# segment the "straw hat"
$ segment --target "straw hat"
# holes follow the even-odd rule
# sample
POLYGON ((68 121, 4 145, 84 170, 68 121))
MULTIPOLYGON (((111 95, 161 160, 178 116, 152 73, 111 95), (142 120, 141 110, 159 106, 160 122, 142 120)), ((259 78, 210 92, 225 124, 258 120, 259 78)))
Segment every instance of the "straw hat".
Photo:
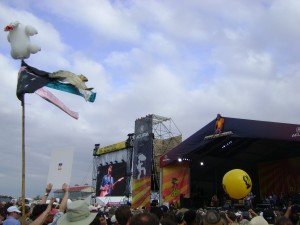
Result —
POLYGON ((78 200, 69 204, 67 209, 67 213, 62 216, 58 221, 58 225, 87 225, 91 222, 92 222, 95 217, 96 217, 97 213, 92 213, 90 212, 88 203, 83 200, 78 200))

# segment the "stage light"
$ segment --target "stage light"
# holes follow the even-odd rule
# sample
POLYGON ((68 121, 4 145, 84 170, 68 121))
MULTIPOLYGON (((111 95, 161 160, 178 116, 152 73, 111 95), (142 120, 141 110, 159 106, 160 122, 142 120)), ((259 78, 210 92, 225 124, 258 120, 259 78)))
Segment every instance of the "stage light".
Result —
POLYGON ((204 166, 204 162, 201 161, 200 164, 200 166, 204 166))
POLYGON ((232 144, 232 141, 227 142, 224 146, 223 144, 222 149, 225 148, 231 144, 232 144))
POLYGON ((96 156, 97 154, 97 152, 99 148, 100 144, 95 144, 95 146, 93 150, 93 156, 96 156))
POLYGON ((182 162, 182 158, 178 158, 178 162, 182 162))

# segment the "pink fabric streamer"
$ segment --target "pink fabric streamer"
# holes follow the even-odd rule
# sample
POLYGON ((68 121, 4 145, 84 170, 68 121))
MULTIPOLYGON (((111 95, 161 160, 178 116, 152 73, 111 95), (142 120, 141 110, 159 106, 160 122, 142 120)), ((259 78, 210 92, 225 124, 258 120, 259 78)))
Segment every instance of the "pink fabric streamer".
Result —
POLYGON ((78 120, 79 116, 78 112, 75 112, 71 110, 60 101, 57 97, 47 90, 41 88, 37 90, 36 89, 35 93, 44 99, 53 104, 59 108, 72 117, 78 120))

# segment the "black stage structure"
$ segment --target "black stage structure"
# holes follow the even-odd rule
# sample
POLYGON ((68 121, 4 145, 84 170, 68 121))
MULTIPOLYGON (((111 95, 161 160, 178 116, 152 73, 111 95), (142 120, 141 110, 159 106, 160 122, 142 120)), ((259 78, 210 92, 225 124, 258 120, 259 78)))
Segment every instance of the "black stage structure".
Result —
MULTIPOLYGON (((182 198, 182 206, 198 208, 208 206, 213 195, 217 194, 220 200, 220 207, 226 204, 226 195, 223 190, 222 185, 222 179, 225 173, 233 169, 241 169, 247 172, 251 178, 253 186, 252 191, 256 196, 255 203, 261 203, 264 197, 270 193, 261 193, 259 182, 260 182, 259 173, 259 166, 263 163, 289 159, 300 158, 300 125, 252 120, 223 117, 225 121, 223 131, 221 134, 214 135, 216 119, 212 121, 174 148, 162 156, 160 161, 162 167, 172 163, 178 163, 179 158, 190 163, 190 199, 182 198)), ((300 193, 300 184, 292 190, 300 193)), ((300 170, 298 170, 296 175, 300 175, 300 170)))

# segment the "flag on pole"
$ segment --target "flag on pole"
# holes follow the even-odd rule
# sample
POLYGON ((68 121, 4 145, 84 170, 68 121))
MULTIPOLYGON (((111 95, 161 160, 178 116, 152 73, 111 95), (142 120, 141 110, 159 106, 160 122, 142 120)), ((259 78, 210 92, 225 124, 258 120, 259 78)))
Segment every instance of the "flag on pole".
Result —
POLYGON ((80 118, 79 117, 78 113, 71 110, 62 103, 57 97, 47 90, 41 88, 37 90, 36 89, 35 93, 44 99, 53 104, 65 112, 72 117, 76 119, 80 118))
MULTIPOLYGON (((96 93, 92 92, 90 87, 85 90, 79 88, 73 84, 65 82, 64 78, 58 77, 51 77, 52 73, 37 69, 28 65, 22 59, 21 67, 19 71, 16 95, 20 101, 23 101, 24 94, 29 93, 36 93, 41 97, 55 105, 74 118, 78 120, 78 113, 74 112, 66 107, 59 99, 50 92, 44 89, 40 89, 43 87, 48 87, 62 91, 81 96, 87 101, 94 102, 96 97, 96 93)), ((67 72, 77 79, 77 75, 70 72, 67 72)), ((86 83, 87 80, 81 81, 86 83)))

